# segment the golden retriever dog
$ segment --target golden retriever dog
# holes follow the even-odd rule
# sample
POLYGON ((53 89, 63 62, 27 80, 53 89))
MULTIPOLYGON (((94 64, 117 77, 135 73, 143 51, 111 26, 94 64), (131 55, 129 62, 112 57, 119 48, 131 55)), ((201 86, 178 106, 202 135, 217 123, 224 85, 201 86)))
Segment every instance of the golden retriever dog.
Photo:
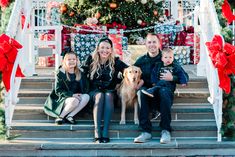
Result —
POLYGON ((120 124, 124 124, 126 123, 126 119, 125 115, 126 111, 126 107, 127 105, 134 106, 134 122, 135 124, 139 124, 138 115, 138 106, 137 95, 137 91, 143 83, 143 81, 141 78, 141 76, 142 72, 140 68, 135 66, 131 66, 127 68, 124 71, 123 75, 124 77, 122 81, 118 90, 118 94, 121 100, 121 117, 120 124))

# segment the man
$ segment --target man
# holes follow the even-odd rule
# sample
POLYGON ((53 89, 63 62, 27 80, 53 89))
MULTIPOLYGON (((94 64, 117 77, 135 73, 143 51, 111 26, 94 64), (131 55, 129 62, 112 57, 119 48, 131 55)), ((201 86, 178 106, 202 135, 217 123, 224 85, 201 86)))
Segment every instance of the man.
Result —
MULTIPOLYGON (((160 42, 158 37, 154 34, 148 34, 146 38, 146 42, 147 54, 143 55, 144 56, 139 57, 135 63, 135 66, 137 66, 141 68, 142 72, 142 79, 144 80, 144 84, 142 88, 138 91, 137 96, 138 94, 139 110, 139 123, 141 130, 142 128, 142 133, 137 137, 134 140, 135 143, 143 143, 148 141, 151 140, 152 136, 151 134, 152 130, 152 126, 151 122, 149 118, 149 109, 150 105, 157 105, 159 108, 161 115, 160 127, 162 128, 160 143, 169 143, 171 140, 171 125, 170 127, 171 119, 171 107, 173 103, 173 94, 169 88, 163 87, 159 89, 155 94, 154 92, 154 98, 151 98, 147 96, 141 92, 141 89, 146 89, 152 87, 151 78, 151 76, 152 70, 157 62, 161 62, 160 42)), ((165 73, 162 73, 160 79, 168 81, 176 81, 177 83, 178 79, 177 76, 173 76, 169 71, 165 73)))

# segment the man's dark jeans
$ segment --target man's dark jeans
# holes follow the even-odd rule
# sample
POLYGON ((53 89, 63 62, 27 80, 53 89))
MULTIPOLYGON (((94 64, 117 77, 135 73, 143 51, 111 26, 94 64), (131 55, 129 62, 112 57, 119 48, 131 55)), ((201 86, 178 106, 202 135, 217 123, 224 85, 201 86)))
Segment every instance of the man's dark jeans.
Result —
POLYGON ((170 88, 166 87, 162 87, 154 93, 154 98, 151 98, 141 92, 141 89, 148 89, 145 87, 143 87, 138 91, 137 96, 138 94, 139 110, 139 124, 143 132, 146 132, 151 133, 152 131, 152 126, 151 122, 149 118, 149 110, 152 104, 152 106, 156 106, 155 105, 158 107, 161 114, 161 117, 160 126, 162 130, 166 130, 171 131, 171 125, 170 127, 171 119, 171 109, 173 102, 173 97, 174 95, 170 88))

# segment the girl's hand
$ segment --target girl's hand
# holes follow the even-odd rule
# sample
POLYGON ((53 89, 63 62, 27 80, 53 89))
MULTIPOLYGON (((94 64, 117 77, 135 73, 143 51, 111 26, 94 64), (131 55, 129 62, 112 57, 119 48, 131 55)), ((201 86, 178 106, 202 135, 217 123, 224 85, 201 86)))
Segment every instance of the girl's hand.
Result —
POLYGON ((80 101, 81 101, 81 94, 79 93, 75 93, 77 94, 73 94, 73 98, 74 97, 80 101))

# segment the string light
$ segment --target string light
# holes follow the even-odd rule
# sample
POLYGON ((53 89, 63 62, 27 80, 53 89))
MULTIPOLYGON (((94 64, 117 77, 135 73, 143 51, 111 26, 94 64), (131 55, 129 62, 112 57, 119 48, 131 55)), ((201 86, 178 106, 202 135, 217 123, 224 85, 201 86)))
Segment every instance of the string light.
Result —
MULTIPOLYGON (((188 14, 184 16, 183 16, 180 18, 170 20, 164 23, 153 25, 155 26, 150 26, 142 28, 133 29, 125 30, 121 31, 121 33, 125 33, 138 32, 154 29, 155 27, 159 27, 162 26, 176 23, 176 21, 182 20, 186 18, 190 17, 196 12, 194 11, 193 11, 188 14)), ((109 31, 101 30, 93 30, 81 28, 70 26, 58 23, 58 22, 48 20, 44 18, 40 17, 36 15, 35 17, 39 18, 41 20, 48 21, 50 23, 51 21, 51 23, 56 25, 60 25, 67 28, 73 29, 78 31, 82 31, 89 32, 105 34, 109 33, 109 31)))

